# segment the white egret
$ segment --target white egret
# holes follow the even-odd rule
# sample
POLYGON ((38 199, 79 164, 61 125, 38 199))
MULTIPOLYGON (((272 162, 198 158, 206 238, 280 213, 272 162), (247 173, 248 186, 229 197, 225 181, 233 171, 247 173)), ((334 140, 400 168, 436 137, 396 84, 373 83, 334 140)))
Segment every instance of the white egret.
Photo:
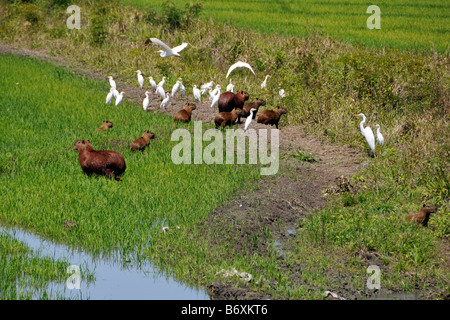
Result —
POLYGON ((265 79, 262 83, 261 85, 261 89, 264 89, 266 86, 267 80, 270 76, 271 75, 266 75, 265 79))
POLYGON ((180 93, 183 99, 185 96, 185 88, 182 82, 182 80, 180 77, 180 93))
POLYGON ((149 82, 153 91, 156 92, 156 89, 157 85, 153 78, 153 77, 150 76, 149 78, 149 82))
POLYGON ((211 82, 203 84, 203 86, 202 84, 200 88, 201 90, 201 95, 204 95, 208 90, 212 90, 213 85, 214 87, 214 83, 212 80, 211 82))
POLYGON ((134 71, 137 73, 138 81, 139 84, 141 88, 143 87, 144 83, 144 76, 143 78, 142 74, 140 70, 136 70, 138 71, 134 71))
POLYGON ((244 130, 246 131, 250 125, 252 121, 253 117, 253 112, 258 110, 255 108, 251 108, 250 110, 250 114, 247 118, 245 122, 244 130))
POLYGON ((116 83, 113 78, 112 76, 108 76, 107 78, 109 79, 110 87, 116 89, 116 83))
POLYGON ((149 95, 149 91, 146 91, 145 94, 146 97, 144 98, 143 103, 143 109, 146 111, 149 105, 150 100, 149 95))
POLYGON ((157 86, 156 91, 156 93, 162 98, 160 99, 165 99, 166 95, 165 94, 164 88, 160 86, 157 86))
POLYGON ((122 102, 124 94, 126 93, 122 91, 121 93, 120 91, 120 93, 116 99, 115 104, 115 106, 117 106, 122 102))
POLYGON ((234 90, 234 86, 231 81, 231 77, 230 79, 230 82, 227 86, 226 90, 229 92, 233 92, 234 90))
POLYGON ((163 42, 161 40, 154 38, 150 38, 151 41, 156 44, 163 48, 163 50, 156 51, 159 52, 161 57, 177 56, 180 57, 179 52, 180 52, 184 49, 185 49, 188 44, 189 43, 183 43, 180 45, 173 48, 171 48, 163 42))
POLYGON ((119 91, 117 89, 113 88, 112 87, 113 91, 113 96, 116 100, 119 95, 119 91))
POLYGON ((218 105, 218 103, 221 91, 220 93, 220 85, 217 85, 217 90, 216 94, 213 98, 211 105, 211 107, 215 107, 214 106, 218 105))
POLYGON ((285 98, 286 97, 284 89, 281 89, 279 92, 279 94, 281 98, 285 98))
POLYGON ((380 129, 380 125, 378 124, 376 124, 376 131, 377 137, 376 137, 378 144, 381 144, 379 145, 384 146, 384 136, 381 134, 380 129))
POLYGON ((166 96, 164 99, 161 103, 160 107, 161 109, 166 107, 168 104, 170 99, 170 95, 168 92, 166 96))
POLYGON ((166 77, 164 75, 162 79, 157 85, 157 86, 164 87, 166 77))
POLYGON ((216 86, 216 87, 212 92, 213 96, 214 96, 220 91, 221 87, 218 83, 216 86))
POLYGON ((180 83, 181 77, 175 84, 172 89, 172 93, 171 95, 173 98, 178 91, 180 87, 180 83))
POLYGON ((113 97, 114 93, 114 88, 110 88, 110 90, 106 97, 106 104, 109 104, 111 101, 113 97))
POLYGON ((255 73, 252 68, 249 64, 241 61, 238 61, 238 62, 234 64, 229 68, 226 78, 228 78, 229 74, 235 69, 240 67, 244 67, 250 69, 255 76, 255 73))
POLYGON ((201 93, 199 89, 198 89, 196 85, 193 86, 193 91, 194 99, 199 100, 197 101, 201 102, 201 93))
POLYGON ((374 134, 371 128, 368 126, 364 128, 364 124, 366 121, 366 116, 362 113, 354 115, 363 119, 359 124, 361 133, 365 137, 366 141, 370 148, 369 155, 374 154, 375 148, 375 139, 374 134))

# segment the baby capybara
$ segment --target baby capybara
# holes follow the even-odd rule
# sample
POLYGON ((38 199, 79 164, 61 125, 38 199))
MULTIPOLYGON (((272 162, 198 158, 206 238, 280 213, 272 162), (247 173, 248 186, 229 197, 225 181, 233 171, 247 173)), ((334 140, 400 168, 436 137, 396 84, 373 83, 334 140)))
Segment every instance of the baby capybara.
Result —
POLYGON ((216 128, 220 126, 223 128, 228 125, 229 126, 231 126, 236 123, 236 121, 241 114, 242 116, 243 110, 241 109, 234 109, 230 112, 220 112, 215 116, 214 121, 216 128))
POLYGON ((126 167, 125 161, 123 155, 119 152, 107 150, 94 150, 89 140, 76 140, 73 147, 79 152, 79 162, 85 174, 90 175, 94 173, 107 176, 109 178, 115 178, 116 180, 120 180, 119 176, 125 171, 126 167))
POLYGON ((260 106, 265 106, 267 101, 257 98, 252 102, 248 102, 244 103, 243 112, 244 110, 244 112, 242 116, 244 118, 248 117, 250 114, 250 110, 253 108, 257 109, 255 110, 257 111, 253 113, 253 118, 251 119, 255 119, 256 118, 256 114, 259 109, 260 106))
POLYGON ((102 126, 97 129, 96 131, 99 132, 104 132, 102 131, 108 130, 113 127, 113 123, 110 121, 107 120, 103 121, 103 122, 102 126))
POLYGON ((231 92, 226 92, 222 93, 219 97, 218 104, 219 112, 230 112, 234 109, 237 108, 242 109, 244 105, 245 104, 243 103, 249 99, 249 95, 247 92, 243 91, 239 91, 235 94, 231 92))
POLYGON ((427 226, 430 218, 431 213, 436 213, 438 209, 436 206, 427 204, 423 204, 422 208, 417 212, 409 215, 405 218, 411 221, 415 221, 423 226, 427 226))
POLYGON ((147 145, 148 146, 150 144, 150 140, 155 138, 155 134, 153 132, 146 130, 143 135, 131 143, 130 147, 133 152, 138 150, 143 151, 147 145))
POLYGON ((257 121, 257 123, 275 125, 278 130, 278 125, 281 115, 287 113, 287 110, 283 108, 277 107, 277 109, 271 110, 263 110, 259 115, 257 121))
POLYGON ((186 123, 190 122, 191 120, 192 111, 196 109, 196 105, 193 103, 187 103, 182 110, 178 111, 174 116, 174 122, 178 121, 186 123))

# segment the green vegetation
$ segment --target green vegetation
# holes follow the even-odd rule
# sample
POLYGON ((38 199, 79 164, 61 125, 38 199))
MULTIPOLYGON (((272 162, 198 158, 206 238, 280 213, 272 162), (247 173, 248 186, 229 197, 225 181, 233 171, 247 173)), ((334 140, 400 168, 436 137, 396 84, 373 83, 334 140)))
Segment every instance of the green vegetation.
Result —
MULTIPOLYGON (((428 51, 430 48, 442 52, 448 51, 449 41, 449 31, 448 24, 450 16, 450 4, 439 0, 422 0, 418 1, 404 0, 394 2, 383 0, 372 3, 360 0, 352 0, 344 2, 335 0, 321 1, 312 0, 280 1, 255 0, 245 1, 204 0, 198 3, 203 4, 204 18, 212 18, 215 22, 224 23, 231 23, 239 27, 266 33, 277 33, 281 35, 306 36, 313 32, 333 36, 348 42, 357 43, 373 47, 385 47, 428 51), (366 23, 371 14, 366 13, 368 7, 373 4, 377 5, 381 12, 381 30, 368 29, 366 23)), ((181 8, 189 1, 185 0, 120 0, 120 2, 156 12, 175 5, 181 8)))
MULTIPOLYGON (((104 75, 111 73, 121 82, 136 86, 135 69, 159 79, 165 74, 169 87, 181 76, 189 96, 193 85, 212 80, 226 86, 225 75, 229 65, 243 59, 255 68, 256 78, 241 70, 233 74, 234 87, 266 100, 269 109, 281 104, 289 110, 279 125, 301 125, 308 131, 334 143, 364 150, 366 146, 354 114, 364 112, 371 126, 379 122, 387 144, 363 171, 352 177, 353 191, 331 196, 325 208, 302 221, 295 238, 287 244, 287 259, 281 264, 275 251, 268 250, 261 254, 244 254, 233 247, 233 226, 224 226, 214 242, 200 231, 212 210, 227 201, 250 180, 254 181, 260 172, 249 166, 175 166, 170 159, 170 133, 177 127, 169 116, 148 114, 126 101, 118 109, 104 106, 107 84, 76 76, 72 72, 30 60, 7 56, 1 58, 0 87, 4 88, 0 100, 0 165, 0 191, 4 200, 0 204, 0 220, 93 250, 107 250, 118 247, 125 252, 136 250, 179 278, 203 285, 211 283, 219 269, 233 267, 253 274, 255 279, 266 279, 249 284, 252 289, 270 293, 276 297, 319 298, 330 282, 328 270, 335 269, 339 276, 347 272, 354 273, 354 286, 358 287, 366 276, 364 266, 351 254, 357 251, 377 252, 386 269, 384 280, 393 288, 408 291, 433 285, 439 291, 448 288, 449 271, 438 249, 448 241, 450 222, 450 128, 450 73, 449 54, 402 51, 353 45, 313 32, 303 38, 266 35, 204 20, 192 22, 197 14, 196 10, 177 12, 175 21, 191 21, 166 25, 170 11, 159 13, 122 7, 114 2, 99 2, 90 7, 81 2, 84 20, 81 30, 68 30, 64 23, 66 16, 60 9, 36 2, 30 10, 30 4, 1 4, 0 41, 48 52, 76 66, 101 70, 104 75), (87 178, 82 173, 72 143, 79 138, 90 139, 95 148, 113 148, 124 153, 128 168, 121 183, 98 177, 87 178), (424 201, 441 207, 426 229, 403 222, 405 214, 417 211, 424 201), (161 59, 148 39, 152 35, 172 45, 188 42, 192 44, 182 52, 183 59, 161 59), (154 131, 158 137, 143 154, 131 154, 126 146, 146 129, 154 131), (294 283, 286 264, 302 266, 304 286, 294 283), (99 134, 92 133, 107 118, 116 125, 110 132, 99 134), (78 221, 79 226, 69 233, 60 226, 62 219, 78 221), (271 74, 266 92, 259 88, 265 74, 271 74), (282 86, 288 96, 281 102, 277 93, 282 86), (167 224, 170 228, 166 234, 160 228, 167 224), (407 273, 416 276, 405 279, 407 273)), ((312 159, 301 150, 292 158, 307 161, 312 159)), ((275 240, 269 231, 261 229, 261 236, 267 241, 275 240)), ((404 36, 425 45, 421 34, 404 36)), ((444 15, 441 4, 434 4, 428 9, 444 15)), ((402 46, 394 39, 388 45, 402 46)), ((249 234, 249 243, 259 241, 249 234)), ((417 20, 428 27, 433 25, 417 20)))
POLYGON ((7 235, 0 234, 0 300, 19 299, 51 299, 58 298, 58 296, 53 296, 45 290, 49 282, 65 282, 68 277, 66 270, 69 264, 62 261, 55 261, 49 258, 44 257, 34 256, 32 251, 25 245, 7 235))

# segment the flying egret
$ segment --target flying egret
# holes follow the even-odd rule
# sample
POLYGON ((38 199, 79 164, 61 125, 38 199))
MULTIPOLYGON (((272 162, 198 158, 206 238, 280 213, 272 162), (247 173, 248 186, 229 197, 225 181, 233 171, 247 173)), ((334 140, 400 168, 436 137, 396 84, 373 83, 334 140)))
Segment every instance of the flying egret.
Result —
POLYGON ((215 107, 214 106, 218 105, 218 103, 220 95, 220 87, 221 89, 220 85, 217 85, 217 90, 216 94, 213 98, 211 105, 211 107, 215 107))
POLYGON ((156 44, 163 48, 163 50, 156 51, 159 52, 161 57, 177 56, 180 57, 179 52, 180 52, 184 49, 185 49, 188 44, 189 43, 183 43, 177 47, 171 48, 163 42, 161 40, 154 38, 150 38, 151 41, 156 44))
POLYGON ((249 64, 241 61, 238 61, 238 62, 234 64, 229 68, 226 78, 228 78, 229 74, 235 69, 240 67, 244 67, 250 69, 255 76, 255 73, 252 68, 249 64))
POLYGON ((201 93, 199 89, 198 89, 196 85, 193 86, 193 91, 194 99, 199 100, 197 101, 201 102, 201 93))
POLYGON ((109 79, 110 87, 116 89, 116 83, 113 78, 112 76, 108 76, 107 78, 109 79))
POLYGON ((136 70, 138 71, 134 71, 137 73, 138 81, 139 84, 141 88, 143 87, 144 83, 144 76, 143 78, 142 74, 140 70, 136 70))
POLYGON ((162 79, 157 85, 157 86, 164 87, 166 77, 164 75, 162 79))
POLYGON ((170 99, 170 95, 168 92, 166 96, 164 99, 161 103, 160 107, 161 109, 166 107, 168 104, 170 99))
POLYGON ((185 96, 185 88, 182 82, 182 80, 180 77, 180 93, 183 99, 185 96))
POLYGON ((286 97, 284 89, 281 89, 279 92, 279 94, 281 98, 285 98, 286 97))
POLYGON ((109 104, 111 101, 113 97, 114 93, 114 88, 110 88, 110 90, 106 97, 106 104, 109 104))
POLYGON ((379 145, 384 146, 384 136, 381 134, 380 129, 380 125, 378 124, 376 124, 376 131, 377 137, 376 137, 378 144, 381 144, 379 145))
POLYGON ((172 93, 171 95, 173 98, 178 91, 180 87, 180 83, 181 77, 175 84, 172 89, 172 93))
POLYGON ((146 91, 145 94, 146 97, 144 98, 143 103, 143 109, 146 111, 149 105, 150 100, 149 95, 149 91, 146 91))
POLYGON ((262 83, 261 85, 261 89, 264 89, 266 86, 267 80, 270 76, 271 75, 266 75, 265 79, 262 83))
POLYGON ((160 99, 165 99, 166 95, 165 94, 164 88, 160 86, 157 86, 156 91, 156 93, 162 98, 160 99))
POLYGON ((121 93, 120 91, 120 93, 116 99, 115 104, 115 106, 117 106, 122 102, 124 94, 126 93, 122 91, 121 93))
POLYGON ((230 82, 227 86, 226 90, 229 92, 233 92, 234 90, 234 86, 231 81, 231 77, 230 79, 230 82))
POLYGON ((149 79, 150 84, 153 91, 156 92, 156 89, 157 85, 153 78, 153 77, 150 76, 149 79))
POLYGON ((359 125, 360 126, 360 130, 362 134, 365 138, 370 149, 369 154, 369 155, 374 154, 375 148, 375 139, 374 134, 372 130, 369 126, 365 127, 363 126, 366 121, 366 116, 362 113, 354 115, 362 118, 362 120, 359 125))
POLYGON ((246 131, 250 125, 252 121, 253 117, 253 112, 258 110, 255 108, 251 108, 250 110, 250 114, 247 118, 245 122, 244 130, 246 131))

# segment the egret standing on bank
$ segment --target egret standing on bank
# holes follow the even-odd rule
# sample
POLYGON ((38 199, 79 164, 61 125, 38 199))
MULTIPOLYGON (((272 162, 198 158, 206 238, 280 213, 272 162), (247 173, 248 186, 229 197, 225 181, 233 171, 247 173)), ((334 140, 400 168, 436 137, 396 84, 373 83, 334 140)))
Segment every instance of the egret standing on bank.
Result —
POLYGON ((366 121, 366 116, 362 113, 354 115, 363 119, 359 124, 361 133, 365 137, 366 141, 369 146, 370 150, 369 151, 369 155, 372 156, 374 155, 375 147, 375 139, 374 134, 370 126, 368 126, 364 128, 364 124, 366 121))
POLYGON ((141 88, 143 87, 144 83, 144 79, 140 70, 136 70, 138 71, 134 71, 137 73, 138 81, 139 84, 141 88))
POLYGON ((378 124, 376 124, 376 128, 377 140, 378 144, 381 144, 379 145, 384 146, 384 136, 381 134, 380 129, 380 125, 378 124))
POLYGON ((144 98, 143 103, 143 107, 144 111, 146 111, 149 105, 150 100, 149 97, 149 91, 146 91, 145 94, 146 97, 144 98))
POLYGON ((197 101, 201 102, 201 93, 199 89, 198 89, 196 85, 194 85, 193 88, 193 93, 194 99, 199 100, 197 101))
POLYGON ((250 110, 250 114, 247 118, 245 122, 244 130, 246 131, 250 125, 252 121, 253 117, 253 112, 258 110, 254 108, 251 108, 250 110))
POLYGON ((110 90, 106 97, 106 104, 109 104, 111 101, 114 94, 114 88, 110 88, 110 90))
POLYGON ((110 87, 116 89, 116 84, 112 76, 108 76, 107 78, 109 79, 110 87))
POLYGON ((153 77, 150 76, 149 78, 149 82, 153 91, 156 92, 156 89, 157 85, 153 78, 153 77))
POLYGON ((262 83, 261 85, 261 89, 264 89, 266 86, 267 80, 270 76, 271 75, 266 75, 265 79, 262 83))
POLYGON ((117 106, 122 102, 124 94, 126 93, 122 91, 121 93, 120 91, 120 93, 116 99, 115 104, 115 106, 117 106))

